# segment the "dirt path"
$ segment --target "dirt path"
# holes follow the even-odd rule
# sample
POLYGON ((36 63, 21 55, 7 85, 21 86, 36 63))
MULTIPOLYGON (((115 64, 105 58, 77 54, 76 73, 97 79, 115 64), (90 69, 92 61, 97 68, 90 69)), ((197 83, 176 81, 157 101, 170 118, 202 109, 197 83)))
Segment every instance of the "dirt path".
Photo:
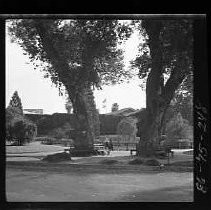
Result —
POLYGON ((86 168, 82 171, 66 172, 39 171, 34 170, 32 171, 14 168, 7 168, 6 173, 6 192, 8 201, 23 201, 27 202, 34 201, 53 201, 57 202, 61 201, 65 201, 69 202, 74 201, 101 201, 118 202, 131 201, 142 202, 147 201, 151 202, 156 201, 189 201, 189 202, 193 201, 193 180, 192 173, 187 172, 185 173, 179 173, 169 172, 144 174, 136 173, 116 173, 113 171, 104 174, 100 173, 86 173, 86 168))

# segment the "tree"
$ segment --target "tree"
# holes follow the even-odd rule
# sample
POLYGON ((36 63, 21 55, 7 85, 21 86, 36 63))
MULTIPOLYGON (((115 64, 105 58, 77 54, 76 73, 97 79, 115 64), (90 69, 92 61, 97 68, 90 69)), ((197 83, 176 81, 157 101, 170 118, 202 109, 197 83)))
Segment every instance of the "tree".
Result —
POLYGON ((76 119, 75 130, 78 135, 75 135, 75 145, 78 150, 93 150, 94 134, 94 127, 93 123, 95 114, 90 113, 97 110, 94 101, 90 102, 91 98, 94 99, 92 89, 95 85, 99 89, 101 84, 109 82, 115 83, 128 76, 129 72, 123 70, 122 55, 122 51, 117 49, 117 43, 119 39, 123 40, 130 35, 130 28, 121 24, 116 20, 88 20, 80 19, 74 20, 32 19, 21 19, 11 21, 9 28, 10 34, 17 43, 22 47, 36 67, 40 67, 42 71, 46 72, 46 77, 50 77, 53 83, 57 85, 61 91, 62 84, 65 88, 73 105, 73 111, 76 119), (81 137, 81 132, 85 132, 85 136, 81 137))
POLYGON ((23 114, 23 109, 20 97, 19 96, 17 91, 16 90, 13 94, 13 95, 9 103, 9 106, 7 107, 11 107, 15 108, 12 110, 16 109, 16 112, 21 114, 22 116, 23 114))
POLYGON ((193 24, 191 19, 176 19, 172 20, 168 19, 164 20, 158 19, 152 19, 148 18, 148 19, 143 20, 139 26, 140 31, 145 38, 145 43, 141 45, 140 54, 132 65, 139 68, 139 77, 146 80, 146 109, 139 114, 138 133, 140 137, 140 141, 138 145, 138 155, 148 156, 152 156, 155 154, 155 150, 159 144, 161 134, 166 112, 176 92, 193 70, 192 58, 193 46, 193 36, 192 32, 193 24))
POLYGON ((119 106, 118 103, 113 103, 112 105, 111 112, 114 112, 119 110, 119 106))
POLYGON ((187 120, 183 119, 181 113, 177 113, 168 123, 166 126, 166 130, 167 142, 168 140, 171 144, 179 139, 193 139, 193 126, 190 125, 187 120))
POLYGON ((137 129, 136 126, 136 122, 137 122, 134 118, 130 117, 125 117, 127 118, 123 118, 118 124, 117 129, 117 134, 120 134, 122 137, 123 141, 127 142, 131 141, 129 140, 131 139, 135 140, 136 136, 137 129))
POLYGON ((18 108, 9 106, 6 110, 6 139, 13 142, 16 142, 19 146, 24 144, 25 143, 32 141, 32 139, 36 136, 37 132, 37 126, 33 123, 27 119, 22 115, 21 115, 19 109, 17 113, 17 109, 18 108))

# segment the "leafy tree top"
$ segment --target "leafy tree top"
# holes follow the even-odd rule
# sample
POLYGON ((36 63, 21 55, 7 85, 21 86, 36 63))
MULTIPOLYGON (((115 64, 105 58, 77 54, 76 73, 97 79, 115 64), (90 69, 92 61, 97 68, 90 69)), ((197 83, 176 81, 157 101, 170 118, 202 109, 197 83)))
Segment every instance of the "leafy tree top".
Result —
POLYGON ((136 132, 137 131, 136 126, 137 120, 135 118, 129 117, 125 117, 127 118, 123 118, 118 124, 117 129, 117 133, 123 135, 134 135, 136 132))
POLYGON ((193 21, 190 19, 168 19, 164 20, 160 19, 146 19, 142 21, 136 21, 137 28, 139 29, 141 34, 144 38, 144 42, 140 44, 139 54, 135 60, 131 64, 131 68, 139 68, 139 76, 146 83, 146 89, 152 79, 154 84, 154 89, 158 89, 161 96, 165 98, 169 102, 176 91, 186 90, 191 91, 191 76, 193 72, 193 21))
POLYGON ((20 97, 19 96, 17 91, 16 90, 13 94, 13 95, 9 103, 8 108, 13 108, 13 110, 16 110, 14 111, 20 114, 23 114, 23 109, 20 97))
POLYGON ((103 19, 95 20, 73 19, 69 20, 37 19, 20 19, 10 21, 8 29, 13 41, 17 42, 29 56, 30 60, 34 63, 35 68, 39 67, 46 72, 45 77, 50 77, 53 83, 61 87, 62 84, 69 87, 80 87, 87 83, 99 87, 101 84, 110 82, 110 81, 114 83, 119 81, 123 78, 128 78, 130 75, 129 71, 123 71, 123 62, 122 51, 116 47, 120 40, 126 39, 131 35, 132 28, 122 24, 117 20, 107 20, 103 19))
POLYGON ((114 112, 119 110, 119 106, 118 103, 113 103, 112 106, 111 111, 114 112))

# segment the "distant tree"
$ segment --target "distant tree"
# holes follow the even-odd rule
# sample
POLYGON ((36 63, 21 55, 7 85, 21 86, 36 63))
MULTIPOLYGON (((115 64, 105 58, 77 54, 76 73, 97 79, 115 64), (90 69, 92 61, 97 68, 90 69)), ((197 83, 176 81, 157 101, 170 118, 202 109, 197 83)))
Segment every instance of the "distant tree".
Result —
POLYGON ((13 94, 13 95, 9 103, 8 107, 12 107, 15 108, 17 113, 23 114, 23 108, 20 97, 19 96, 17 91, 16 90, 13 94))
POLYGON ((60 127, 55 128, 49 132, 48 131, 48 136, 50 136, 56 138, 56 139, 69 138, 69 135, 71 126, 68 122, 66 123, 60 127))
POLYGON ((114 112, 119 110, 119 106, 118 103, 113 103, 112 105, 111 112, 114 112))
POLYGON ((23 111, 20 96, 19 98, 18 93, 19 92, 15 91, 6 110, 6 140, 12 141, 17 143, 17 145, 22 145, 28 142, 32 141, 32 139, 36 136, 37 132, 37 126, 26 118, 23 114, 23 111))
POLYGON ((192 139, 193 141, 193 126, 191 126, 187 120, 183 119, 181 113, 179 113, 173 117, 168 123, 166 126, 166 132, 167 140, 171 142, 174 142, 178 140, 179 139, 192 139))
POLYGON ((137 132, 136 123, 137 122, 134 118, 130 117, 125 117, 127 118, 123 118, 118 124, 117 129, 117 134, 120 134, 122 137, 123 141, 128 142, 132 139, 135 141, 136 133, 137 132))
POLYGON ((24 118, 16 117, 14 117, 8 124, 7 122, 6 131, 6 139, 8 140, 16 143, 20 146, 33 140, 37 133, 37 126, 33 123, 24 118))

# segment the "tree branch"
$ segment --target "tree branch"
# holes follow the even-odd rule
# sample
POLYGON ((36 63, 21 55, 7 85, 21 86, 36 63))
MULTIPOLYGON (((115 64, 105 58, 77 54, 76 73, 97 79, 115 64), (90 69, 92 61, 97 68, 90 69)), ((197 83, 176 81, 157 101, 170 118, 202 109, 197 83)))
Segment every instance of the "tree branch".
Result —
POLYGON ((186 59, 181 55, 179 59, 178 57, 177 64, 173 70, 172 71, 170 76, 165 85, 163 89, 162 95, 161 95, 163 99, 164 99, 166 104, 169 104, 174 96, 175 92, 188 74, 189 72, 187 69, 186 71, 187 65, 185 65, 186 59))

